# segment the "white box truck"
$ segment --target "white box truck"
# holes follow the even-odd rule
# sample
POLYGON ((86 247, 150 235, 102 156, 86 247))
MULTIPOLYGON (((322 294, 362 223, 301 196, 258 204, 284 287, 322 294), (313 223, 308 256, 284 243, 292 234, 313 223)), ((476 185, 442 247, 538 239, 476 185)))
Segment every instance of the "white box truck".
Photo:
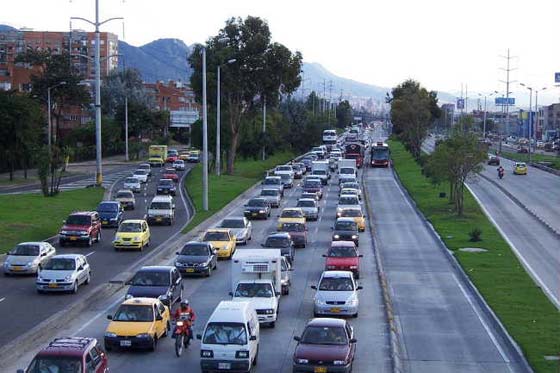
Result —
POLYGON ((232 301, 247 302, 251 302, 255 309, 260 323, 267 324, 274 328, 277 317, 279 302, 282 292, 282 266, 281 268, 282 255, 280 249, 243 249, 235 252, 232 258, 232 267, 231 271, 232 281, 232 290, 230 294, 232 297, 232 301))
POLYGON ((320 177, 323 185, 326 185, 330 176, 330 172, 329 161, 324 160, 326 161, 313 161, 312 164, 312 170, 311 175, 317 176, 320 177))
POLYGON ((338 164, 338 173, 339 177, 342 176, 350 176, 352 175, 357 176, 357 172, 356 161, 355 159, 339 159, 338 164))

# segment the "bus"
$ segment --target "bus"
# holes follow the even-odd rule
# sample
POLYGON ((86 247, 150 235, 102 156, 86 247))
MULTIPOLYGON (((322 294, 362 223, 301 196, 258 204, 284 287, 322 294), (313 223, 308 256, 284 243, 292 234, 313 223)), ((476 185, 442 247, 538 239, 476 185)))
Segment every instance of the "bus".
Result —
POLYGON ((323 131, 322 137, 322 141, 324 145, 326 145, 329 151, 332 146, 332 145, 336 144, 337 140, 337 135, 336 130, 328 129, 323 131))
POLYGON ((371 167, 389 167, 390 159, 390 152, 388 144, 381 142, 377 142, 371 146, 371 167))
POLYGON ((349 143, 344 146, 346 147, 345 148, 344 159, 355 159, 356 161, 356 167, 359 168, 362 166, 364 157, 364 150, 363 146, 359 143, 349 143))

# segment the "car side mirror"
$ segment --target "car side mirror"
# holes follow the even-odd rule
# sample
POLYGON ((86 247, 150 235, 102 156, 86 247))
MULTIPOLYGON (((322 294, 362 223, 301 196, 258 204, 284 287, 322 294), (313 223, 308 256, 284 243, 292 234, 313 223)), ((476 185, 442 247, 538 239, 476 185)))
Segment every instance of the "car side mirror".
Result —
POLYGON ((363 288, 363 286, 357 286, 356 290, 357 289, 358 290, 362 290, 363 288))
POLYGON ((363 256, 363 254, 359 254, 358 257, 362 258, 363 256))
POLYGON ((108 316, 107 314, 107 319, 110 320, 114 319, 113 318, 113 316, 109 314, 108 316))
POLYGON ((231 296, 233 296, 233 292, 232 293, 231 291, 227 293, 231 296))
POLYGON ((176 255, 180 255, 180 252, 178 251, 175 252, 176 255))
POLYGON ((356 338, 352 338, 351 340, 350 338, 350 343, 357 343, 357 339, 356 338))
POLYGON ((265 247, 265 245, 261 243, 261 247, 265 247))
POLYGON ((41 253, 41 256, 47 256, 47 254, 48 253, 45 252, 41 253))
POLYGON ((157 315, 156 318, 157 321, 162 321, 163 319, 164 318, 160 315, 157 315))
POLYGON ((301 339, 299 336, 294 336, 293 338, 294 340, 299 342, 301 339))
POLYGON ((311 285, 311 287, 310 285, 311 289, 317 290, 317 286, 315 285, 311 285))
POLYGON ((258 338, 254 335, 251 335, 249 339, 251 341, 256 341, 257 339, 258 338))
POLYGON ((202 339, 202 335, 200 334, 196 334, 196 339, 201 340, 202 339))
POLYGON ((83 264, 82 266, 80 266, 79 265, 78 270, 83 270, 84 268, 83 264))
POLYGON ((322 257, 327 257, 327 255, 326 254, 322 254, 322 257))
POLYGON ((66 220, 64 220, 63 219, 62 224, 66 224, 66 220))

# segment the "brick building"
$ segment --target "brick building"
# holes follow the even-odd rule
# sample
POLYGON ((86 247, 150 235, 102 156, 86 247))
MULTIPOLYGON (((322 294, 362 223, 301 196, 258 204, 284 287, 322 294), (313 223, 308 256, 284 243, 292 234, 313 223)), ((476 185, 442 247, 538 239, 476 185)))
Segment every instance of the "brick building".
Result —
POLYGON ((188 84, 178 81, 169 80, 167 84, 161 81, 154 83, 145 83, 144 85, 149 94, 153 96, 157 109, 170 111, 171 120, 170 127, 181 128, 189 128, 194 122, 200 118, 200 106, 195 100, 195 94, 188 84))

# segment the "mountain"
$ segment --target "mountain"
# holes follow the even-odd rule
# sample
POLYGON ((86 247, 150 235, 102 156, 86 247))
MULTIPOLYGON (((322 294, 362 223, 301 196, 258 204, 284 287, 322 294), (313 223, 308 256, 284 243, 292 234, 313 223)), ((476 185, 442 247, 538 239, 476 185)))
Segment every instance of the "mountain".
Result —
POLYGON ((120 65, 124 64, 128 67, 139 69, 145 82, 154 82, 160 80, 166 81, 170 79, 177 80, 188 81, 192 71, 186 59, 192 50, 184 42, 178 39, 158 39, 147 44, 137 47, 131 45, 123 41, 119 41, 119 52, 122 56, 119 60, 120 65))
POLYGON ((0 32, 5 31, 16 31, 17 29, 13 27, 7 25, 1 24, 0 25, 0 32))

